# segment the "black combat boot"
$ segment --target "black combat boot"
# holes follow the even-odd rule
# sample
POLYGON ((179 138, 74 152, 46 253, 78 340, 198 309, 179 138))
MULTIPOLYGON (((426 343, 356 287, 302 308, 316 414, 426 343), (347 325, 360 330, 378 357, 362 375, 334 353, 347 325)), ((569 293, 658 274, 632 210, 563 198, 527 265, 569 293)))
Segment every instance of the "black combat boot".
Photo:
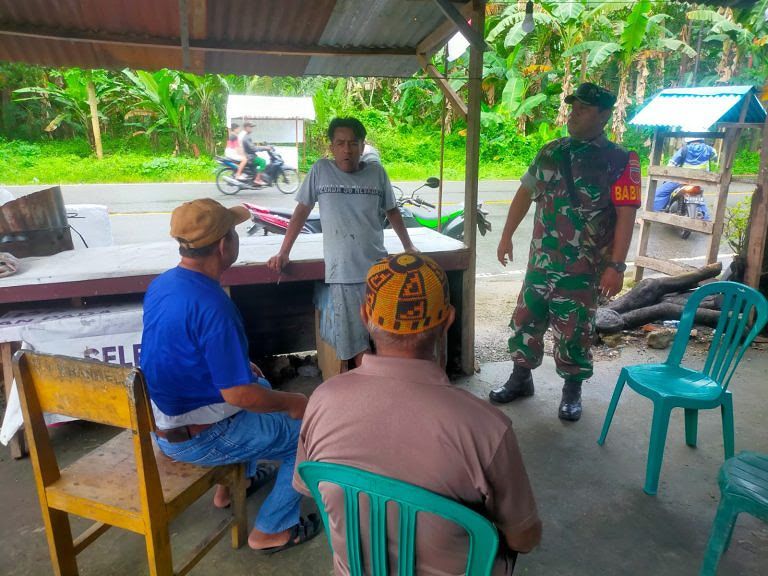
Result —
POLYGON ((582 407, 581 396, 582 382, 566 379, 562 391, 562 397, 558 413, 558 417, 563 420, 570 421, 578 421, 582 414, 582 407))
POLYGON ((492 402, 499 403, 507 403, 521 397, 528 397, 534 395, 534 389, 531 369, 515 364, 513 371, 506 383, 490 392, 489 397, 492 402))

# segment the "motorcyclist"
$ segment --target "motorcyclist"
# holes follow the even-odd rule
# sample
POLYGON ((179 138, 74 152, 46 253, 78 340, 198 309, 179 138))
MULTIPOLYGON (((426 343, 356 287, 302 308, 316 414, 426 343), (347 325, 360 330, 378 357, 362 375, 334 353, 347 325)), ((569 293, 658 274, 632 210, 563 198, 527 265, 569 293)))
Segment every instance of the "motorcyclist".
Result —
POLYGON ((244 154, 241 143, 242 139, 239 135, 244 131, 239 123, 233 122, 230 128, 225 151, 225 157, 240 162, 244 159, 244 154))
MULTIPOLYGON (((702 138, 690 137, 685 139, 683 144, 675 153, 669 161, 667 165, 691 169, 710 171, 712 162, 717 161, 717 154, 714 148, 706 143, 702 138)), ((669 198, 673 191, 679 187, 679 183, 667 181, 658 186, 655 193, 653 211, 663 211, 669 202, 669 198)), ((707 204, 701 204, 701 209, 703 220, 710 221, 711 217, 707 204)))
POLYGON ((256 153, 270 150, 270 147, 256 144, 252 138, 252 133, 255 123, 249 121, 245 123, 245 130, 246 134, 242 141, 242 146, 245 157, 238 167, 235 178, 241 180, 247 179, 247 176, 243 177, 243 171, 250 161, 255 167, 254 185, 263 186, 268 184, 263 178, 261 174, 268 163, 256 153))

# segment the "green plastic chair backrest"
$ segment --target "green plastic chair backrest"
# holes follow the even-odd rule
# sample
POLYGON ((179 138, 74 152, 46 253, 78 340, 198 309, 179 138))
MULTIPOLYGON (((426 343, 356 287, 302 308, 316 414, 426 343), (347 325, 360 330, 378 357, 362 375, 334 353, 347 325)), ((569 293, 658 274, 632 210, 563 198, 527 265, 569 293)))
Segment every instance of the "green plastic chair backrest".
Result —
POLYGON ((360 542, 359 493, 367 494, 370 506, 369 521, 371 567, 373 576, 386 576, 388 572, 388 556, 386 516, 387 502, 395 502, 399 508, 399 552, 398 563, 400 576, 413 576, 415 572, 415 553, 416 517, 418 512, 426 512, 440 516, 461 526, 467 531, 469 538, 469 548, 466 574, 474 576, 491 575, 498 546, 498 531, 491 522, 479 514, 452 500, 420 487, 404 482, 347 466, 324 462, 303 462, 298 467, 298 472, 313 496, 322 515, 329 542, 332 548, 327 512, 324 507, 319 488, 320 483, 327 482, 341 487, 344 491, 347 556, 352 576, 364 575, 360 542))
POLYGON ((723 390, 727 389, 730 380, 746 350, 768 321, 768 303, 762 294, 750 287, 738 283, 726 281, 720 281, 707 284, 697 289, 686 302, 673 345, 666 363, 672 365, 680 365, 687 347, 697 308, 703 299, 713 294, 722 294, 721 312, 704 366, 703 373, 722 386, 723 390))

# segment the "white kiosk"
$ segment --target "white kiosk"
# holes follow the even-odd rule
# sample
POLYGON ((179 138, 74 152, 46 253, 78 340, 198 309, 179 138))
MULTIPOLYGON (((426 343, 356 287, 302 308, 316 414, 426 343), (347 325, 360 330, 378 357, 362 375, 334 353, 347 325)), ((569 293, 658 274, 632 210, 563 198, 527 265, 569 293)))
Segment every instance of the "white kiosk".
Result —
POLYGON ((231 95, 228 97, 226 114, 228 127, 233 122, 243 124, 247 121, 254 121, 256 125, 252 132, 254 141, 274 145, 285 161, 287 166, 298 168, 298 156, 299 144, 305 143, 305 134, 304 125, 305 121, 314 121, 316 117, 312 97, 284 97, 245 95, 231 95))

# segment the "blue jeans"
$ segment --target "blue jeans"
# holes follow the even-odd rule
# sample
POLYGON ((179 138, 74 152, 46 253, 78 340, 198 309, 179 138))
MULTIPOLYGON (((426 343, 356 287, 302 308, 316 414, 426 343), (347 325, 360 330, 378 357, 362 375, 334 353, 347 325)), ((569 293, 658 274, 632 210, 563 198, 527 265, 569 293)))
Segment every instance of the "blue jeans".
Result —
POLYGON ((260 531, 273 534, 283 531, 298 523, 301 495, 292 488, 292 483, 301 421, 293 419, 282 413, 257 413, 244 410, 231 417, 219 422, 187 441, 172 444, 165 439, 157 438, 158 444, 163 453, 175 460, 205 466, 213 466, 237 463, 246 463, 246 473, 248 477, 255 475, 258 460, 277 460, 281 462, 274 486, 258 512, 254 525, 260 531))

